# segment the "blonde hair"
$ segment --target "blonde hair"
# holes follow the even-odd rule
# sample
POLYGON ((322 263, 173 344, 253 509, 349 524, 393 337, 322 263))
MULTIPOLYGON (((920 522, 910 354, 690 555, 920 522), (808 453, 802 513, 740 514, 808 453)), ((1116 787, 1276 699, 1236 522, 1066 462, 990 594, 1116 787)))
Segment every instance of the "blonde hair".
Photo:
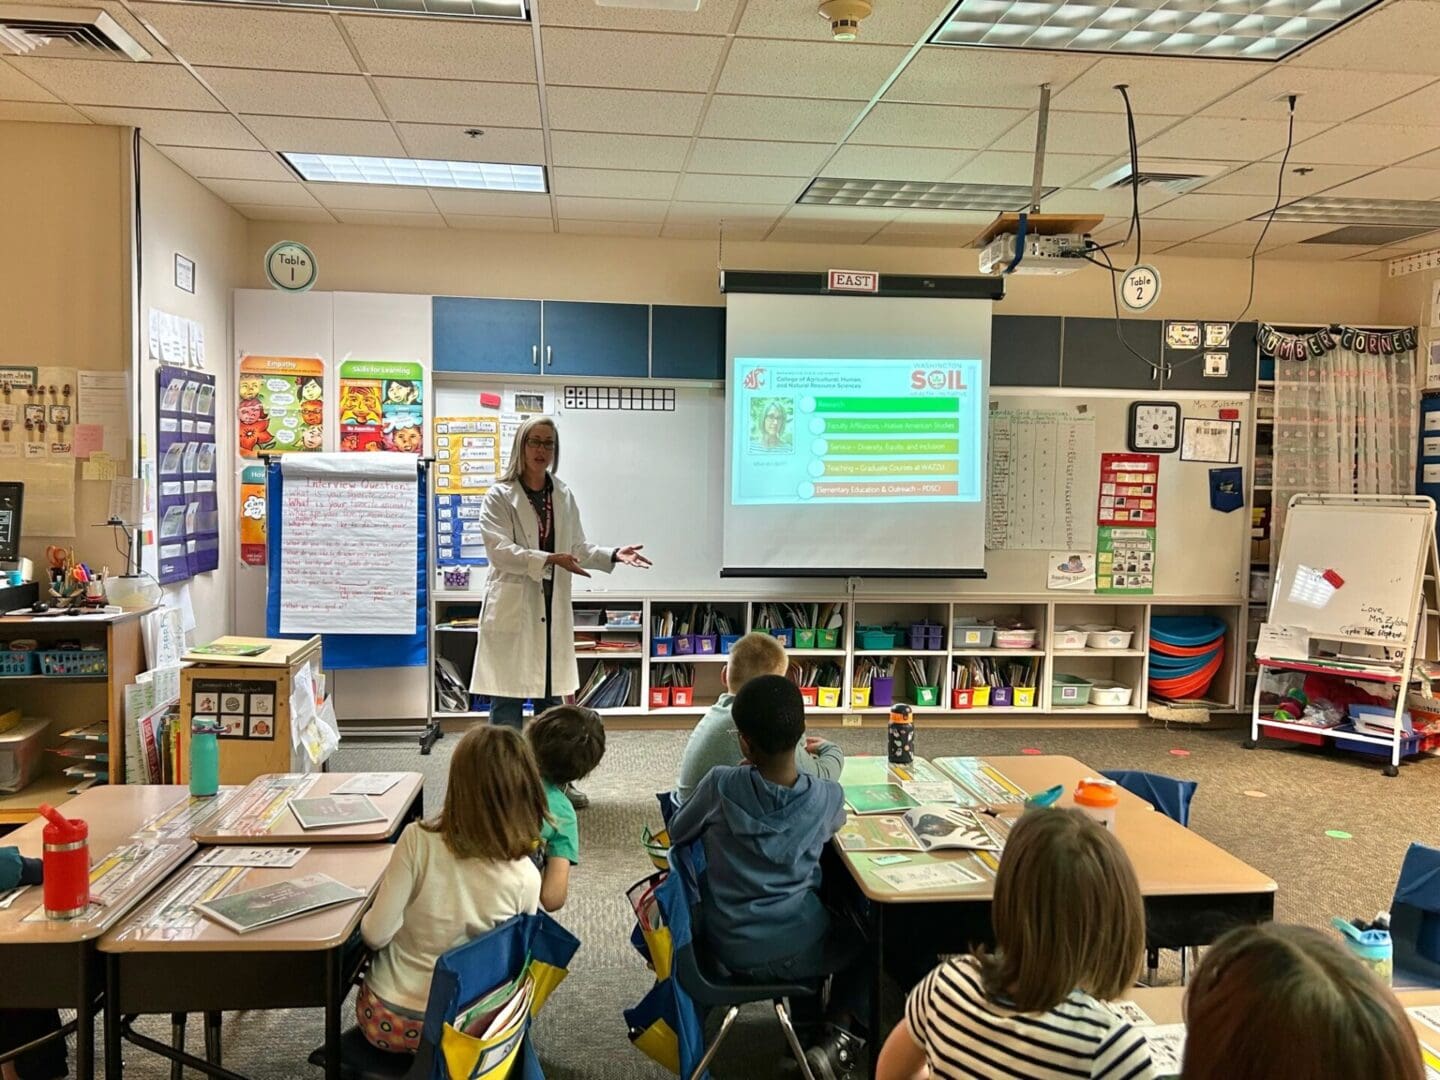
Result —
POLYGON ((737 695, 746 683, 759 676, 772 674, 786 675, 789 665, 788 658, 781 641, 770 635, 759 631, 748 633, 734 643, 729 654, 726 670, 727 690, 737 695))
POLYGON ((1006 842, 994 890, 992 920, 997 946, 995 954, 978 953, 986 994, 1026 1013, 1052 1010, 1078 988, 1102 1000, 1114 1000, 1131 987, 1140 973, 1145 949, 1144 905, 1133 866, 1115 836, 1077 809, 1032 810, 1019 819, 1006 842))
POLYGON ((535 849, 548 805, 535 760, 522 735, 508 728, 486 725, 471 728, 460 740, 452 754, 443 808, 438 816, 420 825, 427 831, 438 834, 455 857, 510 861, 528 856, 535 849))
POLYGON ((1241 927, 1221 937, 1206 953, 1190 985, 1184 1006, 1189 1030, 1181 1076, 1186 1080, 1253 1080, 1281 1076, 1297 1080, 1422 1080, 1425 1073, 1415 1033, 1395 995, 1332 938, 1314 929, 1272 924, 1241 927))
POLYGON ((535 428, 543 426, 550 428, 554 437, 555 447, 549 471, 553 474, 557 474, 560 461, 560 439, 557 425, 552 417, 544 415, 534 415, 522 422, 516 432, 513 440, 508 464, 500 480, 504 482, 518 482, 524 469, 524 451, 528 437, 535 428))

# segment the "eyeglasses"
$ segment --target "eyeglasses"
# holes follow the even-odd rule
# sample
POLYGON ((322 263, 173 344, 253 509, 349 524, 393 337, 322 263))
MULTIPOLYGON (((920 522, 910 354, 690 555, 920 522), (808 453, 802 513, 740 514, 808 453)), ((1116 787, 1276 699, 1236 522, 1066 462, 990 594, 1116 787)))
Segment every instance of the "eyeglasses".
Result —
POLYGON ((555 450, 557 444, 555 440, 551 439, 537 439, 532 437, 527 439, 527 445, 531 447, 547 451, 551 451, 555 450))

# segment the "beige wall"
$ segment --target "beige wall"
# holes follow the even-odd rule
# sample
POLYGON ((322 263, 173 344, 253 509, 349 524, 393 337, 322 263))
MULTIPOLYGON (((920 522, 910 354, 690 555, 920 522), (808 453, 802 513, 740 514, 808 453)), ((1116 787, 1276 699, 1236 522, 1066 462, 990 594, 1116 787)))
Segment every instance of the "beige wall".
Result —
MULTIPOLYGON (((0 363, 127 371, 130 360, 126 145, 120 128, 0 121, 0 214, 6 258, 0 260, 0 363)), ((108 517, 109 482, 81 480, 77 461, 74 536, 43 536, 22 524, 22 552, 43 568, 45 547, 52 542, 74 547, 81 560, 119 570, 110 530, 93 528, 108 517)), ((26 479, 24 466, 18 459, 0 456, 0 477, 26 479)), ((25 437, 18 424, 10 436, 17 444, 25 437)))
MULTIPOLYGON (((263 254, 278 239, 300 240, 312 248, 319 264, 318 288, 328 290, 452 294, 700 304, 719 304, 716 243, 710 242, 360 226, 256 222, 249 227, 244 286, 264 288, 263 254)), ((1249 316, 1275 322, 1372 322, 1378 317, 1383 269, 1380 263, 1294 263, 1263 260, 1258 265, 1255 301, 1249 316)), ((874 247, 726 242, 724 265, 739 269, 874 269, 900 273, 975 274, 977 253, 970 249, 874 247)), ((1232 318, 1244 308, 1248 284, 1248 263, 1242 260, 1164 258, 1150 259, 1162 273, 1162 296, 1146 317, 1232 318)), ((998 310, 1012 314, 1108 315, 1113 309, 1105 271, 1091 267, 1061 278, 1016 276, 1007 280, 1008 297, 998 310)))
MULTIPOLYGON (((206 372, 216 377, 217 497, 220 514, 220 558, 218 571, 196 576, 189 585, 197 623, 193 640, 203 643, 231 630, 231 595, 237 567, 235 436, 225 403, 233 399, 232 297, 241 277, 246 241, 246 220, 148 144, 141 142, 143 282, 141 312, 154 308, 203 324, 206 344, 206 372), (196 263, 194 294, 175 287, 174 257, 177 252, 196 263)), ((141 366, 141 430, 147 433, 147 451, 153 463, 156 451, 155 363, 147 360, 141 366)))

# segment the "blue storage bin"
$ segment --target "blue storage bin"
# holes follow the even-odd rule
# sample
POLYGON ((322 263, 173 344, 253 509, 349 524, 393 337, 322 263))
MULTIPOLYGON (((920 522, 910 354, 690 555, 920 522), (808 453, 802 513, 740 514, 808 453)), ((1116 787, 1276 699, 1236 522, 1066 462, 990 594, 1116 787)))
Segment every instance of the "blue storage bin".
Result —
POLYGON ((729 654, 736 642, 740 639, 741 635, 733 634, 719 635, 718 644, 718 651, 722 654, 729 654))
MULTIPOLYGON (((1380 744, 1345 738, 1341 733, 1355 733, 1356 729, 1353 723, 1345 723, 1333 729, 1336 735, 1333 741, 1336 747, 1345 751, 1379 757, 1389 758, 1392 748, 1387 744, 1380 744)), ((1420 752, 1423 740, 1421 736, 1412 734, 1400 736, 1400 753, 1403 758, 1420 752)))
POLYGON ((794 630, 791 628, 784 628, 780 629, 773 629, 769 631, 772 636, 781 641, 782 645, 788 649, 794 647, 794 630))
POLYGON ((37 653, 32 650, 0 650, 0 677, 9 676, 20 676, 34 674, 37 669, 37 653))
POLYGON ((676 654, 676 637, 657 637, 651 639, 652 656, 659 657, 668 657, 676 654))

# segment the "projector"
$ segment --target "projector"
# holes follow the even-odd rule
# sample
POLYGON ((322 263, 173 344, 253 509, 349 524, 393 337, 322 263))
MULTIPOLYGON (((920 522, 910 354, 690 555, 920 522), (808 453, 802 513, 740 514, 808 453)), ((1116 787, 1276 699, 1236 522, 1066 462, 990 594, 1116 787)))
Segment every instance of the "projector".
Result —
MULTIPOLYGON (((1025 236, 1022 258, 1011 273, 1055 276, 1073 273, 1083 268, 1082 256, 1086 248, 1086 239, 1082 234, 1030 235, 1025 236)), ((1015 258, 1017 235, 1013 233, 1003 233, 994 237, 979 254, 979 269, 981 274, 996 275, 1003 274, 1015 258)))

